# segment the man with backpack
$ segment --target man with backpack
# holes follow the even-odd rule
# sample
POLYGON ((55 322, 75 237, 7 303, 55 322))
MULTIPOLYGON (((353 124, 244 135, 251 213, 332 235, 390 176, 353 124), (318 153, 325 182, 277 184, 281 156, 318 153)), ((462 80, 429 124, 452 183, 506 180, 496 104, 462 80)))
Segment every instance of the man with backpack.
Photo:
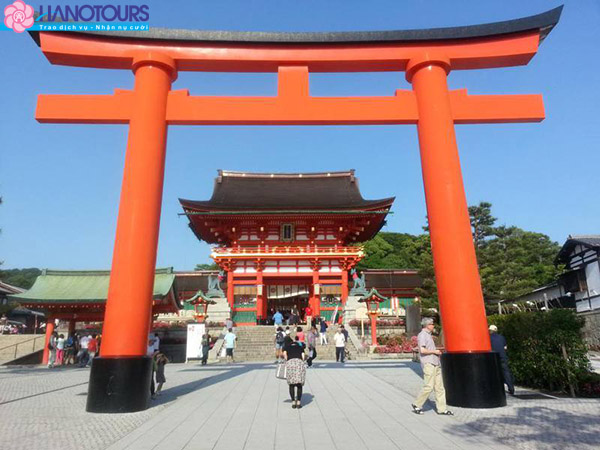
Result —
POLYGON ((275 335, 275 349, 276 363, 283 359, 283 350, 285 342, 285 334, 282 327, 280 326, 279 328, 278 326, 275 335))

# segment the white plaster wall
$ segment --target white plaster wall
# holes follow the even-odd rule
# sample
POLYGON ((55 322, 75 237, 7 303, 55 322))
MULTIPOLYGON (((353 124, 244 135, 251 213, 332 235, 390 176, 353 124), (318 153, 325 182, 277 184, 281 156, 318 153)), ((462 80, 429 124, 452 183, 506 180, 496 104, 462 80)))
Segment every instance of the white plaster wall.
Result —
POLYGON ((600 267, 597 261, 587 265, 585 268, 586 277, 587 281, 588 289, 591 295, 600 295, 600 267))

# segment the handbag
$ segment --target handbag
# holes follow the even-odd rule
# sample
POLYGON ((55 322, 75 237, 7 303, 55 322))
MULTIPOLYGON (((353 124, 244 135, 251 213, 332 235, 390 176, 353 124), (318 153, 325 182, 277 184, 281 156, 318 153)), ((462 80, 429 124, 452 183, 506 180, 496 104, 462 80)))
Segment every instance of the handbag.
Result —
POLYGON ((224 346, 221 350, 220 355, 221 358, 225 358, 226 356, 226 349, 224 346))
POLYGON ((276 378, 281 379, 287 379, 287 375, 286 364, 284 363, 279 363, 278 365, 277 363, 276 374, 276 378))

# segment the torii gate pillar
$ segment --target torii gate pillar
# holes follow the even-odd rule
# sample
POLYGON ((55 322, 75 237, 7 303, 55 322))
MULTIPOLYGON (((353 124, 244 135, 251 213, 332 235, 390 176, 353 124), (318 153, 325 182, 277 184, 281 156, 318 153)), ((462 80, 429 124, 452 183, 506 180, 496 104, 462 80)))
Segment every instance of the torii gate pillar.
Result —
POLYGON ((146 354, 163 184, 167 126, 172 125, 334 125, 417 124, 434 263, 447 350, 441 359, 448 404, 466 407, 498 407, 506 404, 498 355, 491 350, 454 129, 456 124, 542 121, 544 117, 543 101, 539 95, 468 95, 466 90, 448 91, 446 77, 450 71, 526 65, 560 17, 562 7, 534 16, 500 23, 441 29, 350 33, 249 33, 166 30, 132 33, 31 32, 47 58, 54 64, 128 70, 135 71, 134 91, 117 90, 114 95, 39 95, 36 117, 39 122, 129 124, 129 135, 101 352, 92 365, 87 410, 93 412, 127 412, 143 410, 149 405, 150 360, 146 354), (278 96, 271 97, 190 96, 187 91, 170 91, 178 71, 247 72, 273 72, 278 74, 278 96), (371 72, 376 71, 404 71, 414 90, 397 90, 392 97, 311 97, 309 87, 309 72, 371 72))
POLYGON ((94 362, 96 369, 91 371, 87 407, 87 411, 139 411, 147 408, 152 360, 146 356, 148 341, 149 326, 152 322, 152 295, 154 282, 165 164, 167 128, 166 121, 167 100, 171 85, 177 74, 174 61, 162 55, 139 53, 134 59, 132 67, 135 77, 131 115, 129 123, 129 133, 108 296, 109 301, 105 314, 101 357, 94 362))
POLYGON ((491 352, 486 316, 462 175, 446 78, 450 70, 450 63, 446 58, 429 57, 410 61, 406 73, 407 80, 413 84, 419 113, 418 132, 429 227, 440 310, 440 315, 443 319, 446 351, 441 357, 448 404, 463 406, 468 398, 467 406, 506 405, 502 378, 497 376, 499 368, 496 354, 491 352), (465 381, 467 377, 472 380, 470 387, 465 381))

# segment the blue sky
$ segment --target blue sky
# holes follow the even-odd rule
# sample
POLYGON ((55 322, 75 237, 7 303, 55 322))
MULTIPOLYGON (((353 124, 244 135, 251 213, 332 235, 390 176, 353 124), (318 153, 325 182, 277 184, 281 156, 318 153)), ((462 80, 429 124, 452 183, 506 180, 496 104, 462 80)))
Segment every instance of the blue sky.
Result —
MULTIPOLYGON (((128 71, 85 69, 50 65, 29 36, 3 30, 0 50, 2 95, 0 165, 0 194, 5 202, 0 207, 0 257, 4 268, 43 267, 62 269, 110 268, 126 142, 126 125, 40 125, 33 119, 37 95, 41 93, 108 94, 115 88, 132 89, 134 76, 128 71)), ((545 233, 561 244, 568 234, 599 233, 600 151, 600 121, 598 117, 600 70, 598 59, 600 5, 594 0, 567 1, 560 23, 545 41, 531 63, 524 67, 450 73, 450 88, 467 88, 471 94, 542 93, 548 118, 540 124, 458 125, 457 136, 468 202, 490 201, 500 224, 515 225, 525 229, 545 233)), ((180 212, 178 198, 209 199, 217 169, 278 172, 356 170, 365 198, 398 197, 384 231, 419 233, 426 214, 420 167, 416 126, 255 127, 171 127, 169 132, 163 207, 157 265, 186 270, 208 260, 209 246, 197 241, 180 212)), ((560 5, 561 1, 401 1, 397 0, 204 1, 150 2, 150 26, 222 30, 327 31, 402 29, 465 25, 504 20, 536 14, 560 5)), ((194 95, 275 95, 275 74, 242 74, 182 73, 172 88, 188 88, 194 95)), ((402 73, 310 75, 312 95, 392 95, 396 88, 409 88, 402 73)), ((64 1, 43 4, 78 4, 64 1)), ((87 4, 106 3, 86 0, 87 4)))

